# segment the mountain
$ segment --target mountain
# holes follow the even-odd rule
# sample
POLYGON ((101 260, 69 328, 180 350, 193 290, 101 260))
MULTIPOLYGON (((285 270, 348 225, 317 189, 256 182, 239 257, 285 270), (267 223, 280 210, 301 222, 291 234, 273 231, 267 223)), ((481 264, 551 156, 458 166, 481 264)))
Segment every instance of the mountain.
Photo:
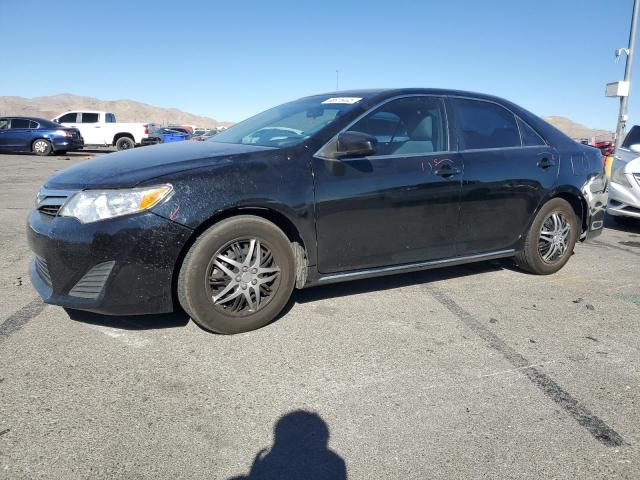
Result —
POLYGON ((545 117, 545 120, 573 139, 580 140, 595 137, 596 141, 608 141, 613 140, 613 132, 605 130, 591 129, 583 125, 577 123, 566 117, 558 116, 545 117))
POLYGON ((221 126, 231 126, 233 122, 219 121, 208 117, 191 114, 175 108, 164 108, 125 99, 108 101, 65 93, 57 95, 29 98, 10 96, 0 97, 0 115, 13 115, 36 116, 51 119, 66 111, 73 110, 97 110, 113 112, 119 122, 144 122, 162 124, 178 124, 193 125, 210 128, 221 126))
MULTIPOLYGON (((211 128, 219 126, 230 126, 234 122, 223 122, 207 117, 194 115, 175 108, 162 108, 130 100, 120 100, 106 101, 91 97, 85 97, 66 93, 57 95, 29 98, 10 96, 0 97, 0 115, 17 115, 36 116, 50 119, 65 111, 74 110, 101 110, 115 113, 119 122, 145 122, 161 124, 185 124, 211 128)), ((566 117, 558 116, 549 116, 544 119, 571 137, 578 140, 594 137, 598 140, 610 140, 614 137, 611 131, 592 129, 577 123, 566 117)))

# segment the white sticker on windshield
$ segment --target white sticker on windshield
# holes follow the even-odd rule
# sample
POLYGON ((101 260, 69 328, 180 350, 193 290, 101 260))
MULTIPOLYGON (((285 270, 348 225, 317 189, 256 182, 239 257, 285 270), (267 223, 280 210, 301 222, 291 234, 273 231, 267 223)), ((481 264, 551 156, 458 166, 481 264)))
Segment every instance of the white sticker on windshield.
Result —
POLYGON ((334 97, 326 100, 321 103, 324 104, 354 104, 361 100, 363 98, 359 97, 334 97))

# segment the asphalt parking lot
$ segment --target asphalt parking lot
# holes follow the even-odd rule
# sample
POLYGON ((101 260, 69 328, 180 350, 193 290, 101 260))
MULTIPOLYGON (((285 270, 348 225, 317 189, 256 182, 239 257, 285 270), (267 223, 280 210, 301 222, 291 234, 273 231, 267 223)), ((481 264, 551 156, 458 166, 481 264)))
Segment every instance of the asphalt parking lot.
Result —
POLYGON ((259 331, 233 336, 207 334, 183 315, 109 318, 42 305, 27 277, 30 255, 24 235, 25 219, 40 185, 52 172, 89 158, 84 152, 60 157, 1 155, 0 208, 3 217, 0 232, 0 478, 165 478, 224 479, 244 475, 248 478, 345 478, 362 479, 501 478, 640 478, 640 227, 618 227, 613 222, 595 242, 578 246, 568 265, 555 276, 541 277, 524 274, 505 262, 486 263, 315 288, 297 292, 284 317, 259 331))

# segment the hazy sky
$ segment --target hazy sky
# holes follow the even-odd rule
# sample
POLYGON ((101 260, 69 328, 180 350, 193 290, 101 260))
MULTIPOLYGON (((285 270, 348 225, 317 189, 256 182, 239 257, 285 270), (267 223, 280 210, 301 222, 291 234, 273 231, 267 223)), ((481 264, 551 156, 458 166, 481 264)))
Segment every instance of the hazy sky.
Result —
MULTIPOLYGON (((4 39, 0 72, 0 94, 30 97, 67 92, 107 99, 128 98, 164 107, 173 107, 223 120, 239 120, 271 106, 309 94, 336 90, 336 68, 340 73, 340 89, 415 86, 455 88, 495 94, 512 100, 540 115, 564 115, 590 127, 615 129, 618 101, 604 97, 605 84, 623 77, 624 61, 614 64, 614 49, 627 46, 632 0, 563 0, 331 1, 157 1, 70 1, 0 0, 0 30, 4 39)), ((630 103, 630 121, 640 121, 640 87, 634 87, 630 103)), ((640 83, 639 65, 633 74, 640 83)))

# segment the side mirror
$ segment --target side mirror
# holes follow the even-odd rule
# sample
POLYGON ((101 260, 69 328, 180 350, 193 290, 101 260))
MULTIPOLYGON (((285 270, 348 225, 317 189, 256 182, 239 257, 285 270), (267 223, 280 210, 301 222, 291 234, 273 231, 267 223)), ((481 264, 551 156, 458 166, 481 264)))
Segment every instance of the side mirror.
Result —
POLYGON ((640 144, 632 144, 631 146, 630 144, 629 150, 635 153, 640 153, 640 144))
POLYGON ((353 157, 359 157, 371 155, 375 153, 375 147, 377 143, 377 139, 371 135, 355 131, 348 131, 340 134, 337 139, 336 154, 336 158, 353 157))

